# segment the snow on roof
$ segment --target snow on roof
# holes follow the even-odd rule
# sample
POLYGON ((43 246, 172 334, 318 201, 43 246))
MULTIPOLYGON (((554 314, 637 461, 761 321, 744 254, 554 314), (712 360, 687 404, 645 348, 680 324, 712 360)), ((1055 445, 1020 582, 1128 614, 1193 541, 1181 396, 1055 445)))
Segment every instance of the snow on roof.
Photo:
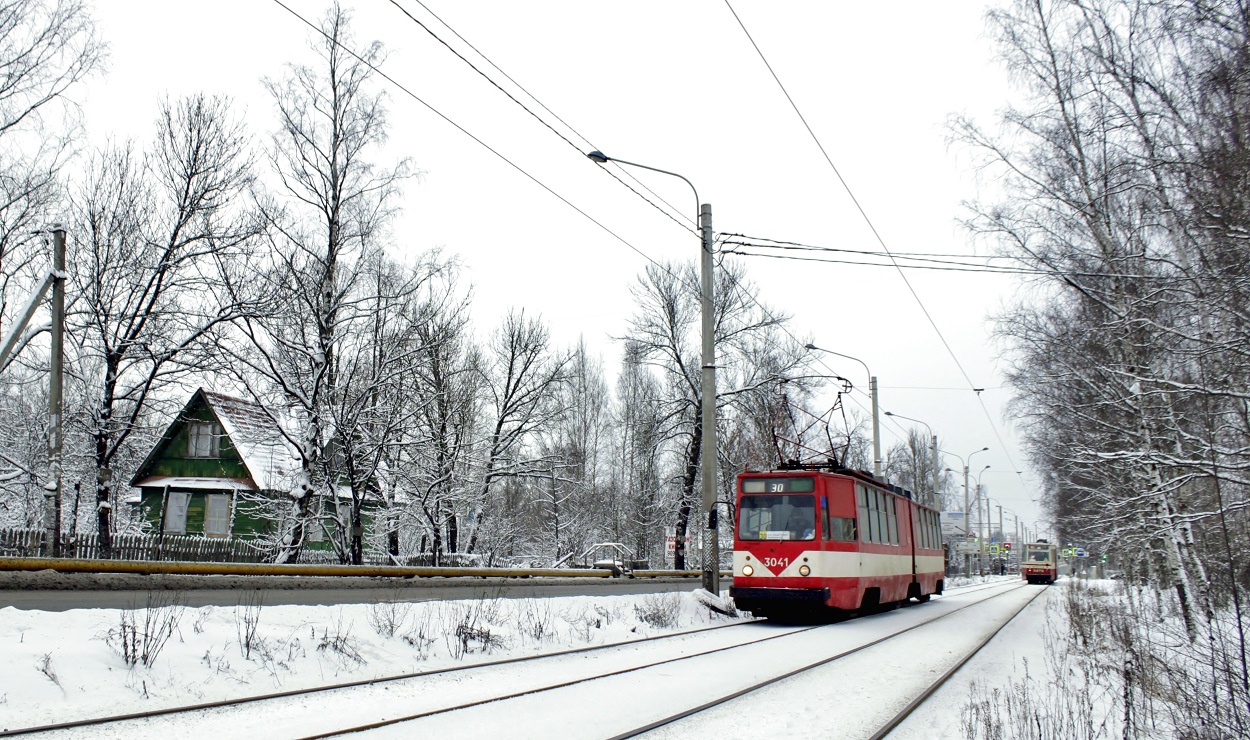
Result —
POLYGON ((297 472, 294 451, 282 433, 274 417, 257 403, 205 390, 201 390, 259 489, 266 490, 286 490, 297 472))
POLYGON ((155 488, 163 488, 167 486, 176 489, 211 490, 248 490, 253 489, 251 483, 244 479, 220 477, 152 476, 148 476, 134 482, 134 487, 155 488))

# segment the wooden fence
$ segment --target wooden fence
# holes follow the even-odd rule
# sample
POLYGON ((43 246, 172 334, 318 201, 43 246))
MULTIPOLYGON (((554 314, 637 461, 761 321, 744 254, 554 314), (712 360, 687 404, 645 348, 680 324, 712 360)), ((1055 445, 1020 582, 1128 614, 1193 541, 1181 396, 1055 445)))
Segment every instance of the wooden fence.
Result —
MULTIPOLYGON (((120 560, 233 563, 255 563, 272 562, 274 553, 267 545, 251 539, 192 536, 187 535, 115 534, 112 539, 112 558, 120 560)), ((54 550, 47 529, 0 529, 0 557, 54 557, 54 550)), ((74 536, 62 535, 60 557, 90 559, 101 557, 98 535, 93 533, 74 536)), ((367 565, 382 565, 429 566, 434 564, 432 555, 428 553, 410 555, 393 560, 384 553, 366 552, 363 559, 367 565)), ((304 564, 337 564, 341 562, 335 551, 303 548, 298 561, 304 564)), ((481 555, 445 553, 440 557, 440 565, 447 567, 476 567, 484 564, 481 555)))
MULTIPOLYGON (((266 562, 266 552, 250 541, 236 538, 215 538, 181 535, 156 535, 114 534, 112 540, 113 559, 159 561, 246 563, 266 562)), ((53 557, 55 551, 47 531, 34 529, 0 530, 0 555, 12 557, 53 557)), ((89 559, 101 557, 99 538, 95 533, 74 536, 62 535, 60 557, 89 559)))

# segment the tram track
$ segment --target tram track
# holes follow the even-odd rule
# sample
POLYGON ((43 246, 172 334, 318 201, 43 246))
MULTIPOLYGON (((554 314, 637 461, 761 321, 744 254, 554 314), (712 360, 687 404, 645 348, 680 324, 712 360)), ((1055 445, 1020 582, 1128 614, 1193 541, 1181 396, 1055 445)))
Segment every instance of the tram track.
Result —
MULTIPOLYGON (((900 636, 925 627, 996 598, 1026 587, 1026 584, 1021 583, 984 599, 886 635, 864 644, 808 664, 780 675, 757 682, 749 686, 688 709, 613 736, 609 740, 622 740, 635 737, 696 715, 744 696, 879 645, 900 636)), ((883 737, 921 704, 922 700, 891 720, 887 727, 873 736, 873 740, 883 737)), ((968 655, 959 664, 940 679, 942 683, 955 673, 972 655, 968 655)), ((995 586, 988 585, 962 591, 966 593, 987 590, 995 586)), ((995 630, 974 652, 979 651, 999 630, 995 630)), ((925 696, 930 695, 937 687, 933 687, 925 696)), ((1032 603, 1032 598, 1025 605, 1032 603)))
MULTIPOLYGON (((482 669, 624 648, 666 640, 685 638, 711 632, 749 625, 764 621, 757 619, 599 645, 594 645, 545 653, 401 674, 248 696, 158 709, 11 729, 0 730, 0 738, 52 733, 61 731, 108 727, 141 720, 192 715, 210 710, 235 708, 249 705, 394 683, 482 669)), ((817 627, 803 627, 787 633, 808 631, 817 627)))
MULTIPOLYGON (((803 633, 829 626, 821 625, 791 630, 774 636, 630 667, 624 669, 553 684, 436 709, 301 737, 301 740, 319 740, 390 728, 405 723, 480 707, 489 704, 527 697, 633 673, 657 668, 803 633)), ((773 684, 855 654, 900 636, 942 620, 997 597, 1027 587, 1022 583, 1017 583, 989 597, 966 605, 858 646, 777 676, 769 678, 699 705, 611 736, 609 740, 620 740, 639 736, 733 700, 773 684)), ((962 593, 1000 588, 1005 584, 997 583, 966 589, 962 593)))
POLYGON ((969 652, 952 666, 872 735, 869 740, 882 740, 909 717, 954 676, 965 665, 985 648, 993 639, 1038 598, 1045 593, 1045 589, 1038 589, 1036 594, 1017 609, 1008 619, 987 635, 969 652))
MULTIPOLYGON (((438 669, 218 701, 3 731, 0 737, 89 730, 93 728, 105 735, 131 723, 163 719, 194 722, 196 715, 217 710, 227 710, 288 699, 304 699, 335 692, 437 677, 448 674, 465 673, 515 664, 557 660, 563 657, 632 647, 678 638, 697 638, 704 633, 751 625, 757 622, 742 622, 608 644, 438 669)), ((814 625, 780 630, 761 638, 743 641, 663 659, 502 694, 496 693, 480 698, 320 733, 303 735, 308 738, 334 737, 392 726, 421 719, 557 690, 746 647, 820 629, 827 625, 814 625)), ((616 736, 632 737, 692 715, 803 672, 837 660, 987 601, 982 599, 873 641, 696 707, 616 736)), ((959 595, 1003 587, 1001 583, 959 589, 959 595)), ((1016 590, 1010 587, 990 598, 1016 590)))
MULTIPOLYGON (((760 643, 790 637, 829 626, 817 625, 810 627, 790 630, 764 638, 668 658, 643 664, 504 694, 497 694, 472 701, 384 719, 304 736, 303 740, 344 736, 358 733, 383 730, 424 719, 472 710, 496 703, 536 696, 540 694, 611 679, 634 673, 663 668, 681 662, 754 646, 760 643)), ((946 618, 1001 595, 1022 588, 1025 584, 1017 584, 991 596, 963 606, 869 642, 781 675, 771 677, 745 689, 727 694, 714 700, 613 736, 614 739, 634 737, 732 700, 746 694, 803 672, 854 654, 878 644, 946 618)), ((978 591, 996 587, 991 585, 971 590, 978 591)))

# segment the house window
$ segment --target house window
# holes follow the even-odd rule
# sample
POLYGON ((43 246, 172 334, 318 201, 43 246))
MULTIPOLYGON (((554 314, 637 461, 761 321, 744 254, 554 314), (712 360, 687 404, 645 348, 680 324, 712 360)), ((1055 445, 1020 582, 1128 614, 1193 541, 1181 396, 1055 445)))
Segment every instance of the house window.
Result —
POLYGON ((187 511, 190 494, 184 491, 168 491, 166 498, 164 517, 164 532, 174 534, 184 534, 186 530, 187 511))
POLYGON ((204 534, 216 536, 225 536, 229 534, 229 511, 230 503, 229 496, 225 494, 209 494, 205 496, 206 506, 204 534))
POLYGON ((188 426, 188 458, 219 458, 221 430, 217 424, 210 422, 190 422, 188 426))

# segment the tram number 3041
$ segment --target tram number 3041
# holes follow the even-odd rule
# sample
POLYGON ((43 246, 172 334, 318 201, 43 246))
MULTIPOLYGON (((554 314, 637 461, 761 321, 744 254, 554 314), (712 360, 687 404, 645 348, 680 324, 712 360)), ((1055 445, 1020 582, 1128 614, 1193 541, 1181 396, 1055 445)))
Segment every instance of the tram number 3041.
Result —
POLYGON ((789 565, 791 559, 787 558, 765 557, 763 560, 766 567, 773 568, 779 568, 783 570, 789 565))

